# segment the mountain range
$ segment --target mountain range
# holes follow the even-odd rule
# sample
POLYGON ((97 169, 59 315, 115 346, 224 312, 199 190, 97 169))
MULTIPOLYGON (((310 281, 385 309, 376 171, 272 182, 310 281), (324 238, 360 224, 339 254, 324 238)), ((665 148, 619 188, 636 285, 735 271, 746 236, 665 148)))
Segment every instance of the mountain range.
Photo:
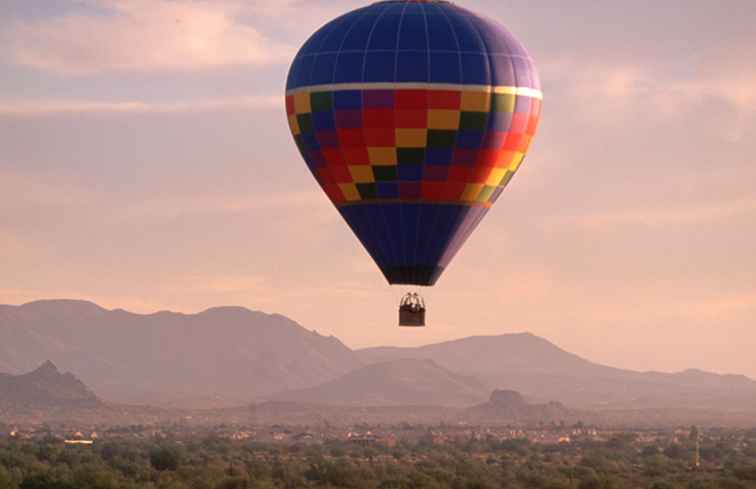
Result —
POLYGON ((348 373, 341 377, 312 388, 285 392, 274 396, 275 400, 304 402, 316 404, 350 406, 354 405, 371 406, 421 405, 428 406, 468 406, 487 398, 491 391, 483 384, 473 377, 462 376, 441 367, 432 360, 401 359, 371 364, 348 373))
POLYGON ((675 408, 756 411, 756 382, 743 376, 714 374, 693 370, 677 373, 641 372, 619 369, 593 363, 563 350, 548 341, 528 333, 468 338, 415 348, 386 347, 352 350, 335 338, 310 331, 284 316, 267 314, 236 307, 216 308, 192 315, 167 312, 143 315, 120 310, 107 310, 86 301, 38 301, 20 306, 0 306, 0 371, 15 375, 35 368, 47 360, 76 375, 102 398, 113 402, 192 407, 205 405, 226 406, 268 401, 355 406, 401 406, 431 404, 439 407, 484 405, 494 389, 520 391, 529 403, 561 402, 573 409, 660 409, 675 408))
POLYGON ((589 408, 663 408, 678 407, 713 408, 734 407, 756 409, 756 382, 742 375, 720 375, 692 369, 677 373, 642 372, 620 369, 597 364, 565 351, 545 339, 527 333, 506 335, 473 337, 414 348, 380 347, 357 351, 364 362, 381 362, 407 358, 430 359, 445 368, 464 375, 475 377, 490 387, 512 389, 526 394, 530 399, 540 401, 558 400, 570 406, 589 408))
POLYGON ((48 359, 67 371, 74 372, 102 398, 117 402, 174 405, 220 401, 226 404, 240 404, 278 391, 310 387, 348 372, 362 365, 358 355, 333 337, 327 337, 308 331, 289 319, 236 307, 215 308, 193 315, 163 312, 147 315, 134 314, 123 310, 107 310, 88 302, 55 300, 0 307, 0 372, 17 373, 29 371, 48 359))

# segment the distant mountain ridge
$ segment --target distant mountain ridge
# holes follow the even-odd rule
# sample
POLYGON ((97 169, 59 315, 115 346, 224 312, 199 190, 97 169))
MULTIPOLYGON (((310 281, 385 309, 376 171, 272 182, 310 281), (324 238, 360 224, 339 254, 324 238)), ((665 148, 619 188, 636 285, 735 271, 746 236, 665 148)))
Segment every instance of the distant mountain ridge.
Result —
POLYGON ((293 321, 280 315, 271 315, 238 307, 215 308, 191 315, 166 312, 144 315, 118 310, 109 311, 89 302, 59 300, 34 302, 20 306, 6 306, 0 309, 0 371, 15 373, 27 371, 49 358, 66 370, 74 372, 99 395, 111 401, 135 403, 189 403, 197 399, 220 399, 227 404, 241 404, 277 391, 310 387, 335 378, 361 365, 358 356, 334 337, 325 337, 305 329, 293 321))
POLYGON ((0 374, 0 408, 4 409, 47 408, 87 408, 96 407, 101 404, 93 392, 88 389, 80 380, 70 373, 61 373, 52 362, 48 361, 30 373, 15 376, 7 374, 0 374))
POLYGON ((571 408, 627 409, 672 408, 756 411, 756 382, 743 376, 713 374, 691 369, 680 373, 638 372, 602 366, 565 351, 546 340, 528 333, 481 337, 472 337, 414 348, 387 347, 351 350, 334 337, 321 336, 280 315, 257 312, 238 307, 214 308, 194 315, 164 312, 140 316, 120 309, 109 311, 87 301, 36 301, 22 306, 0 306, 0 372, 17 373, 29 371, 49 359, 67 371, 73 372, 100 397, 109 401, 180 407, 199 407, 196 403, 210 401, 214 408, 284 398, 306 403, 341 402, 347 405, 417 405, 428 402, 444 407, 482 403, 494 389, 520 391, 530 404, 558 401, 571 408))
POLYGON ((756 382, 744 376, 714 374, 692 369, 677 373, 641 372, 620 369, 597 364, 565 351, 546 340, 528 333, 493 336, 477 336, 414 348, 382 347, 357 350, 364 362, 389 361, 404 358, 431 359, 441 366, 458 373, 476 377, 494 389, 509 389, 521 392, 531 398, 542 401, 557 400, 573 407, 609 408, 614 407, 645 408, 684 407, 705 408, 719 408, 727 404, 756 410, 756 382))
POLYGON ((488 389, 476 379, 456 374, 439 366, 434 361, 408 359, 372 364, 358 369, 319 386, 303 390, 287 392, 274 396, 274 400, 331 405, 396 406, 469 406, 486 398, 489 393, 488 389))

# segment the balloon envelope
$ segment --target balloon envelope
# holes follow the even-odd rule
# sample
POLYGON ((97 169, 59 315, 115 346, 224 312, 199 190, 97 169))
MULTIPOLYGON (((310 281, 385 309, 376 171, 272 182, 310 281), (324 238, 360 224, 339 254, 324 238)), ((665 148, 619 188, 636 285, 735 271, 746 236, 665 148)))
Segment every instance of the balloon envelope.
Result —
POLYGON ((318 30, 299 51, 291 66, 287 83, 286 108, 292 134, 308 168, 391 284, 433 285, 520 167, 536 130, 543 100, 535 65, 523 46, 501 25, 445 1, 380 1, 341 16, 318 30))

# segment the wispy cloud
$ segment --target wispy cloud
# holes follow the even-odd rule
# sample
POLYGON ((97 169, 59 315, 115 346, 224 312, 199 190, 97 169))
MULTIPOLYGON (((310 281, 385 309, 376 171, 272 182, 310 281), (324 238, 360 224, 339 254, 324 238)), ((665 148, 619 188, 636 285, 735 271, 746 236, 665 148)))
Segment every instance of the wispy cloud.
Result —
POLYGON ((337 215, 325 196, 315 184, 308 191, 273 191, 230 194, 226 193, 166 193, 144 197, 125 204, 114 201, 107 191, 63 182, 38 176, 34 177, 3 170, 0 161, 0 194, 12 203, 15 209, 45 206, 59 207, 68 206, 101 209, 107 205, 115 216, 125 219, 169 219, 188 214, 225 214, 283 212, 290 218, 295 217, 315 225, 337 220, 337 215), (308 209, 306 213, 298 212, 302 209, 308 209))
POLYGON ((756 310, 756 294, 752 290, 735 291, 728 293, 719 293, 715 291, 702 292, 689 288, 685 288, 686 295, 669 297, 669 287, 684 287, 684 284, 677 283, 667 284, 666 288, 657 283, 646 288, 640 287, 632 292, 633 310, 628 310, 628 294, 618 294, 614 297, 606 296, 601 303, 591 304, 588 314, 603 321, 623 320, 633 322, 639 325, 651 319, 681 321, 714 327, 722 321, 744 318, 756 310))
POLYGON ((10 256, 15 253, 21 252, 23 249, 23 245, 20 239, 9 233, 5 232, 0 235, 0 253, 4 256, 10 256))
POLYGON ((131 218, 140 218, 151 217, 170 218, 185 214, 208 213, 248 213, 278 211, 290 211, 294 212, 299 209, 308 209, 307 218, 314 221, 321 219, 333 219, 334 215, 330 212, 323 212, 329 210, 329 206, 325 205, 326 199, 317 188, 311 191, 254 193, 247 195, 218 195, 178 194, 147 199, 123 208, 123 214, 131 218))
MULTIPOLYGON (((322 230, 339 223, 338 213, 313 181, 310 191, 258 191, 243 193, 191 193, 179 192, 148 195, 125 202, 115 201, 107 190, 93 188, 80 184, 74 184, 49 177, 21 175, 10 171, 3 171, 0 161, 0 194, 4 199, 5 210, 13 217, 43 211, 48 215, 62 216, 107 215, 108 220, 124 223, 167 222, 187 216, 203 216, 213 219, 222 219, 237 216, 247 216, 252 220, 259 220, 275 214, 276 219, 268 219, 264 221, 268 227, 281 235, 292 236, 308 235, 312 241, 324 240, 328 235, 322 230)), ((0 251, 18 248, 16 240, 9 237, 15 228, 5 226, 0 221, 0 251)))
POLYGON ((756 70, 749 66, 713 65, 703 73, 694 77, 688 77, 667 73, 660 67, 649 63, 593 61, 564 56, 544 60, 541 65, 547 80, 558 81, 581 106, 583 115, 594 121, 598 119, 626 120, 629 111, 641 114, 648 120, 659 118, 685 118, 702 107, 715 101, 721 101, 739 116, 728 134, 742 135, 743 125, 756 111, 756 70))
POLYGON ((0 159, 0 194, 3 198, 2 202, 4 211, 14 209, 48 207, 54 207, 58 209, 70 206, 86 207, 92 205, 96 200, 105 197, 103 193, 90 187, 70 185, 56 179, 48 179, 29 176, 12 171, 3 170, 5 163, 0 159))
POLYGON ((684 305, 680 310, 692 319, 697 319, 704 318, 711 321, 718 321, 738 318, 750 312, 756 311, 756 291, 749 291, 714 297, 698 301, 692 301, 684 305))
POLYGON ((16 22, 10 25, 7 43, 3 50, 16 63, 52 72, 67 74, 85 74, 113 71, 146 72, 160 70, 200 69, 225 65, 262 65, 287 61, 293 52, 291 48, 266 36, 253 26, 241 23, 237 18, 241 8, 237 3, 181 0, 115 0, 97 2, 107 13, 72 14, 34 22, 16 22))
POLYGON ((0 101, 0 115, 13 116, 39 116, 55 114, 78 113, 161 113, 194 112, 225 110, 280 110, 283 104, 282 96, 269 95, 271 96, 249 96, 209 99, 200 99, 188 101, 172 102, 120 101, 55 100, 11 101, 0 101))
POLYGON ((578 226, 583 228, 600 229, 631 225, 654 227, 672 225, 687 225, 733 218, 739 216, 756 214, 756 195, 722 202, 678 208, 638 208, 599 212, 574 216, 564 216, 556 218, 551 222, 561 226, 578 226))

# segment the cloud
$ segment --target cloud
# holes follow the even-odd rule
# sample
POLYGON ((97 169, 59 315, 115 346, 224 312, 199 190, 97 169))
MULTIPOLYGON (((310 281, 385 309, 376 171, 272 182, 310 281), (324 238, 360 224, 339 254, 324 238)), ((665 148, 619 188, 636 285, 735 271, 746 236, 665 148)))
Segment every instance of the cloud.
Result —
POLYGON ((640 208, 592 213, 575 216, 564 216, 556 218, 551 222, 561 226, 572 227, 576 226, 593 229, 604 229, 630 225, 654 227, 673 225, 697 225, 703 222, 724 220, 744 215, 756 214, 756 195, 725 201, 703 206, 699 205, 682 208, 640 208))
POLYGON ((609 62, 602 60, 587 60, 567 55, 545 60, 541 64, 545 79, 564 87, 586 109, 585 115, 594 119, 598 112, 622 121, 630 110, 641 111, 646 118, 655 115, 667 118, 685 116, 714 100, 726 102, 731 108, 742 114, 756 113, 756 68, 732 65, 711 66, 704 72, 691 77, 665 71, 662 67, 649 62, 639 63, 629 61, 609 62))
MULTIPOLYGON (((268 302, 276 295, 274 285, 268 283, 266 277, 254 274, 210 272, 202 273, 187 273, 169 274, 162 276, 151 286, 152 292, 162 295, 181 291, 183 295, 195 295, 199 297, 215 296, 220 297, 228 297, 229 295, 237 297, 253 297, 256 303, 268 302)), ((203 310, 207 307, 218 306, 210 301, 205 305, 199 306, 199 310, 203 310)))
POLYGON ((64 207, 73 206, 85 207, 90 206, 99 199, 106 197, 104 193, 90 187, 69 185, 58 179, 37 178, 10 171, 3 170, 4 163, 0 160, 0 196, 2 196, 2 205, 4 210, 28 208, 33 207, 54 207, 59 209, 64 207))
POLYGON ((12 256, 12 254, 20 253, 24 250, 24 246, 21 240, 15 236, 9 233, 5 232, 0 235, 0 254, 3 256, 12 256))
POLYGON ((255 223, 255 227, 290 243, 300 243, 303 236, 307 236, 310 244, 318 243, 331 238, 326 230, 341 226, 340 217, 327 198, 317 187, 307 191, 272 191, 225 195, 211 194, 178 194, 149 198, 129 204, 114 210, 112 217, 120 222, 139 223, 148 222, 161 222, 165 223, 184 218, 188 218, 196 220, 217 221, 221 219, 229 219, 239 222, 236 218, 255 223))
POLYGON ((108 221, 131 225, 135 223, 165 223, 188 217, 215 221, 226 218, 242 217, 257 221, 262 219, 268 230, 283 236, 309 236, 313 242, 327 237, 322 230, 330 226, 341 224, 338 214, 325 196, 314 183, 310 191, 253 191, 241 193, 167 193, 148 195, 123 202, 115 201, 108 190, 89 187, 83 184, 75 184, 51 177, 22 175, 0 169, 0 193, 3 197, 2 203, 8 215, 4 222, 0 222, 0 251, 19 250, 18 239, 12 239, 10 234, 24 228, 26 221, 22 216, 35 216, 42 212, 46 219, 71 219, 86 225, 87 216, 107 216, 108 221), (264 219, 274 214, 277 219, 264 219))
POLYGON ((684 284, 658 282, 654 284, 647 284, 632 290, 632 299, 628 299, 628 294, 619 293, 614 296, 606 295, 602 300, 594 302, 584 315, 604 321, 626 321, 640 325, 646 322, 647 326, 656 321, 666 321, 684 322, 688 324, 696 324, 698 328, 705 327, 716 328, 723 321, 745 319, 756 310, 756 294, 753 290, 735 291, 728 293, 718 293, 714 291, 701 291, 691 287, 685 287, 686 295, 670 297, 669 293, 670 287, 684 288, 684 284), (632 308, 628 309, 628 304, 632 304, 632 308))
POLYGON ((291 48, 264 35, 257 29, 236 20, 241 8, 235 3, 180 0, 115 0, 97 2, 104 13, 94 10, 88 14, 71 14, 33 22, 15 22, 11 24, 5 50, 7 55, 16 63, 52 72, 77 75, 104 72, 147 72, 163 70, 183 70, 200 69, 225 65, 265 65, 288 61, 292 53, 291 48))
POLYGON ((160 196, 150 199, 143 200, 123 208, 124 215, 131 218, 172 218, 184 214, 211 213, 247 213, 292 211, 292 213, 300 209, 308 209, 307 220, 314 221, 331 220, 335 217, 326 204, 326 199, 318 189, 309 191, 250 193, 242 195, 180 194, 165 196, 160 196))
POLYGON ((702 300, 694 301, 685 304, 680 308, 681 314, 692 319, 699 319, 704 318, 710 321, 718 321, 736 319, 741 317, 746 314, 756 311, 756 291, 749 291, 734 294, 714 297, 702 300))
POLYGON ((107 191, 88 187, 84 185, 72 185, 58 179, 29 176, 3 170, 0 161, 0 193, 6 200, 6 207, 21 209, 43 206, 91 208, 102 209, 107 206, 113 210, 115 216, 126 219, 170 219, 189 214, 228 214, 283 213, 288 219, 278 220, 289 226, 295 219, 316 226, 326 223, 338 221, 337 215, 323 193, 313 185, 309 191, 261 191, 234 194, 224 193, 189 193, 157 194, 134 200, 124 204, 118 204, 107 191))
POLYGON ((73 113, 170 113, 227 110, 280 110, 284 104, 281 96, 269 96, 248 96, 173 102, 117 101, 59 100, 11 101, 0 101, 0 115, 13 116, 38 116, 73 113))

